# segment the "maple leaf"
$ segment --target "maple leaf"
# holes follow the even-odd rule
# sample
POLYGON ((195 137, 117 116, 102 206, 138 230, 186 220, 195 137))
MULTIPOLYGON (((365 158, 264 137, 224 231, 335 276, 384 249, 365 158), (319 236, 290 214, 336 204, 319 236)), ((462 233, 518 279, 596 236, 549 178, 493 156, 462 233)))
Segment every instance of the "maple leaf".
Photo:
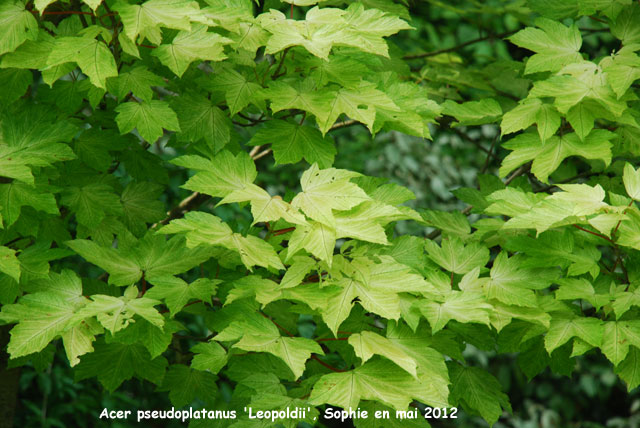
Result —
POLYGON ((0 24, 4 28, 0 37, 0 55, 13 51, 27 40, 36 40, 38 33, 38 24, 33 14, 26 10, 22 1, 8 1, 0 5, 0 24))
POLYGON ((193 93, 188 93, 173 100, 171 104, 172 109, 176 112, 181 132, 178 135, 178 141, 184 141, 195 142, 203 138, 216 154, 219 151, 230 141, 232 124, 231 121, 225 113, 213 103, 204 97, 193 93))
POLYGON ((589 159, 601 159, 607 166, 611 160, 611 140, 614 136, 606 130, 598 129, 587 136, 584 141, 580 141, 578 135, 574 133, 566 134, 561 137, 555 136, 550 138, 543 144, 537 135, 528 133, 523 134, 510 140, 504 147, 513 150, 504 160, 500 169, 500 175, 505 176, 508 172, 529 161, 533 160, 531 170, 542 182, 547 182, 550 174, 555 171, 565 158, 572 156, 579 156, 589 159))
POLYGON ((153 55, 155 56, 178 76, 182 76, 192 62, 199 59, 201 60, 220 61, 226 58, 223 52, 223 48, 224 44, 231 43, 230 39, 223 37, 218 34, 208 32, 208 26, 196 23, 190 31, 182 31, 172 40, 171 44, 163 44, 153 51, 153 55))
POLYGON ((326 133, 342 113, 353 119, 365 124, 371 131, 376 117, 376 109, 380 108, 390 111, 400 111, 400 108, 383 92, 375 89, 375 85, 366 82, 362 82, 357 88, 350 89, 344 88, 337 91, 331 97, 324 122, 320 121, 319 125, 322 132, 326 133))
POLYGON ((113 7, 118 13, 122 20, 124 27, 124 33, 131 40, 136 42, 138 34, 156 44, 160 44, 162 39, 161 27, 165 27, 180 30, 191 31, 191 18, 198 14, 199 8, 197 2, 190 0, 149 0, 140 5, 130 4, 119 0, 113 7))
POLYGON ((150 102, 152 98, 153 94, 152 86, 157 86, 162 87, 167 85, 163 79, 149 70, 144 66, 137 66, 125 72, 119 73, 117 77, 107 79, 107 89, 118 98, 122 100, 130 93, 146 102, 150 102))
POLYGON ((118 114, 115 120, 122 135, 136 129, 142 138, 152 143, 159 139, 163 134, 163 128, 172 131, 180 131, 180 127, 176 113, 172 110, 166 102, 155 100, 148 102, 128 102, 121 104, 115 109, 118 114))
POLYGON ((235 156, 227 151, 221 151, 212 161, 199 156, 191 155, 183 156, 173 160, 172 162, 177 165, 193 169, 198 171, 195 175, 188 180, 184 187, 190 190, 200 192, 219 197, 224 197, 235 191, 240 191, 244 189, 254 181, 257 175, 255 165, 250 157, 247 153, 242 152, 235 156))
POLYGON ((106 79, 110 77, 117 76, 118 73, 114 57, 105 43, 99 41, 89 37, 62 37, 56 39, 55 43, 47 59, 47 68, 57 66, 71 62, 77 63, 80 68, 90 79, 92 84, 100 88, 106 88, 106 79))
POLYGON ((557 71, 565 65, 582 60, 579 50, 582 44, 582 40, 579 29, 574 25, 567 27, 560 23, 546 18, 538 18, 535 23, 541 29, 527 28, 510 37, 511 41, 518 46, 523 47, 536 52, 527 62, 525 71, 527 74, 545 71, 557 71))
POLYGON ((304 211, 307 216, 328 226, 334 225, 335 221, 332 210, 348 210, 371 198, 355 184, 348 181, 359 174, 348 171, 331 168, 320 170, 315 163, 302 174, 301 181, 302 191, 292 200, 291 205, 304 211))
POLYGON ((335 373, 326 375, 319 379, 314 386, 309 401, 316 406, 324 403, 346 408, 356 409, 361 400, 374 400, 382 402, 398 410, 405 410, 413 399, 417 399, 434 406, 446 406, 447 402, 442 400, 430 384, 417 381, 408 373, 391 362, 376 360, 367 363, 351 371, 344 373, 335 373))
POLYGON ((249 143, 251 145, 262 145, 271 144, 275 159, 279 163, 283 164, 299 162, 303 158, 310 164, 316 163, 322 168, 328 168, 333 162, 336 151, 331 137, 322 135, 318 130, 309 126, 304 126, 292 124, 288 122, 278 120, 276 121, 270 121, 253 136, 249 143))
POLYGON ((252 352, 266 352, 274 355, 283 360, 293 372, 296 379, 303 374, 306 361, 312 353, 322 355, 323 351, 317 343, 309 339, 296 337, 281 337, 277 327, 269 320, 256 314, 246 317, 245 321, 233 323, 213 338, 217 341, 241 340, 232 345, 237 348, 252 352))

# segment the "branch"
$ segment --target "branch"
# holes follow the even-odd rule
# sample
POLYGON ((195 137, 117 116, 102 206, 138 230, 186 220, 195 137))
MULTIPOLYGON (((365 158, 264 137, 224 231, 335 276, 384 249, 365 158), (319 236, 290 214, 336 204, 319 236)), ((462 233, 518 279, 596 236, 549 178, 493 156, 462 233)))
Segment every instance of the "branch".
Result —
POLYGON ((496 35, 492 34, 474 39, 449 48, 424 53, 420 54, 406 55, 401 59, 408 60, 417 59, 434 56, 444 53, 452 52, 473 44, 491 39, 497 38, 501 39, 513 34, 520 30, 511 30, 513 31, 504 32, 496 35))
POLYGON ((489 166, 492 156, 494 153, 494 149, 500 137, 496 136, 489 149, 487 153, 487 157, 486 158, 483 166, 479 173, 480 174, 484 174, 487 170, 489 166))
POLYGON ((249 155, 253 160, 253 157, 257 154, 261 147, 262 146, 258 145, 256 147, 255 145, 249 153, 249 155))
POLYGON ((285 333, 290 337, 294 337, 289 331, 280 325, 274 320, 263 312, 259 312, 262 316, 269 320, 277 327, 285 333))
POLYGON ((567 179, 561 180, 556 183, 540 188, 534 191, 534 193, 546 192, 558 186, 558 184, 564 184, 573 182, 575 180, 582 178, 588 178, 595 175, 598 175, 598 173, 590 172, 583 172, 567 179))
POLYGON ((246 115, 241 112, 238 112, 237 115, 248 121, 253 124, 258 124, 264 122, 265 122, 264 115, 263 113, 259 118, 256 119, 246 115))
POLYGON ((178 337, 180 339, 187 339, 196 341, 201 342, 207 342, 211 340, 212 338, 216 336, 216 333, 213 333, 206 337, 200 337, 191 335, 183 334, 178 334, 178 332, 174 333, 174 335, 178 337))
MULTIPOLYGON (((530 163, 526 163, 528 164, 523 165, 519 168, 510 176, 505 180, 505 186, 508 186, 511 182, 524 173, 530 168, 530 163)), ((427 235, 426 238, 432 240, 436 238, 441 235, 442 231, 440 229, 436 229, 427 235)), ((474 206, 470 205, 460 212, 464 215, 469 215, 474 206)))
POLYGON ((323 361, 318 357, 314 354, 311 354, 311 359, 313 359, 319 363, 326 368, 334 372, 338 372, 338 373, 342 372, 346 372, 348 370, 344 370, 336 368, 328 364, 323 361))
POLYGON ((272 235, 272 236, 276 236, 284 234, 290 232, 294 231, 297 228, 293 227, 289 227, 289 228, 280 229, 273 232, 272 235))
POLYGON ((121 65, 120 56, 120 52, 118 46, 120 42, 118 36, 118 23, 115 18, 116 13, 112 12, 108 5, 105 2, 103 5, 108 13, 104 15, 97 17, 102 25, 102 17, 109 17, 112 25, 113 33, 112 43, 114 48, 113 51, 114 58, 118 67, 119 72, 121 65))
MULTIPOLYGON (((619 220, 616 226, 611 235, 612 239, 615 239, 615 236, 621 224, 622 220, 619 220)), ((633 204, 634 200, 632 199, 629 203, 627 207, 628 208, 630 208, 633 204)), ((622 213, 625 214, 626 214, 627 210, 626 210, 622 213)))
POLYGON ((478 148, 489 155, 490 157, 491 153, 491 150, 486 148, 482 146, 481 142, 476 140, 471 139, 468 135, 459 130, 457 127, 453 128, 449 126, 449 130, 456 134, 457 136, 463 140, 468 141, 475 145, 478 148))
POLYGON ((606 240, 615 245, 615 242, 610 238, 604 235, 597 232, 586 229, 578 225, 574 224, 573 227, 588 233, 606 240))
MULTIPOLYGON (((315 354, 311 354, 311 358, 315 360, 328 369, 335 372, 344 372, 347 370, 344 370, 338 369, 326 363, 318 358, 315 354)), ((268 319, 277 327, 285 333, 290 337, 294 337, 289 331, 280 325, 274 320, 270 317, 262 312, 259 313, 264 317, 268 319)))
POLYGON ((347 127, 358 124, 360 124, 361 123, 355 120, 345 120, 345 121, 338 123, 336 123, 329 128, 329 131, 342 128, 347 127))
MULTIPOLYGON (((184 305, 183 308, 183 309, 189 306, 200 303, 205 303, 201 300, 195 300, 184 305)), ((157 311, 161 314, 169 312, 169 309, 166 309, 162 310, 157 311)))
MULTIPOLYGON (((167 215, 164 219, 157 223, 153 224, 151 228, 154 228, 159 225, 165 225, 174 219, 183 217, 185 213, 195 209, 203 203, 211 198, 211 196, 197 192, 193 192, 193 193, 181 201, 178 205, 167 212, 167 215)), ((255 146, 249 154, 254 161, 265 156, 271 152, 271 149, 266 149, 259 153, 257 153, 261 146, 255 146)))
POLYGON ((281 76, 280 73, 279 75, 281 69, 283 66, 285 58, 290 48, 286 48, 283 53, 280 60, 279 64, 275 72, 271 77, 274 80, 281 76))
MULTIPOLYGON (((40 15, 88 15, 93 16, 95 15, 91 12, 77 11, 45 11, 40 13, 42 14, 40 15)), ((36 15, 39 13, 36 11, 31 11, 31 13, 36 15)))
POLYGON ((251 158, 255 161, 267 155, 272 152, 271 148, 267 149, 266 149, 251 158))
POLYGON ((158 225, 164 225, 168 224, 171 220, 183 217, 185 213, 194 209, 203 203, 211 197, 208 195, 202 194, 198 192, 194 192, 186 198, 182 200, 179 204, 168 212, 166 217, 158 223, 152 225, 152 229, 153 228, 158 225))
POLYGON ((507 186, 515 179, 529 170, 531 166, 531 162, 528 163, 524 165, 523 165, 516 170, 511 176, 507 178, 504 184, 507 186))

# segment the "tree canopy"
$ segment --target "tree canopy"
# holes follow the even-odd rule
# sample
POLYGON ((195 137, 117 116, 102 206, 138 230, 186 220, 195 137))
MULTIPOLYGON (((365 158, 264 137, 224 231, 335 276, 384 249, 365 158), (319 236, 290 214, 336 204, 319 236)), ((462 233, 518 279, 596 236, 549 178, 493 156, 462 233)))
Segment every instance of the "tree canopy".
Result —
MULTIPOLYGON (((530 380, 547 369, 570 375, 578 355, 603 354, 630 391, 640 385, 640 200, 638 80, 640 76, 640 4, 627 0, 406 2, 387 0, 143 0, 7 0, 0 5, 0 246, 0 322, 11 335, 6 346, 9 367, 47 368, 61 345, 77 382, 94 377, 110 393, 133 377, 167 393, 172 405, 237 411, 235 420, 192 420, 190 426, 271 426, 248 418, 243 409, 309 408, 301 420, 281 420, 282 426, 316 425, 324 408, 406 411, 412 407, 458 408, 493 425, 512 405, 495 375, 467 360, 462 353, 470 346, 502 354, 516 353, 520 370, 530 380), (461 203, 457 209, 420 206, 405 174, 390 180, 365 174, 359 164, 343 165, 356 128, 361 139, 410 135, 425 144, 441 136, 471 144, 478 165, 473 184, 451 189, 461 203), (438 40, 438 24, 452 18, 477 31, 438 40)), ((372 419, 353 419, 357 427, 377 426, 372 419)), ((416 175, 425 160, 414 159, 416 175)), ((430 426, 422 417, 414 426, 430 426)))

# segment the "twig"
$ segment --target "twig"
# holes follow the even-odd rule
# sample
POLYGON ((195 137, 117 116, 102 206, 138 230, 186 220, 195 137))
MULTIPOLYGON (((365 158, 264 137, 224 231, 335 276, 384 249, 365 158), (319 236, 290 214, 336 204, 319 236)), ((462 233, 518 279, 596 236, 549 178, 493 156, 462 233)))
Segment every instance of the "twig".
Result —
POLYGON ((361 123, 355 120, 346 120, 342 122, 336 123, 329 128, 329 131, 342 128, 347 127, 361 123))
MULTIPOLYGON (((611 235, 612 239, 615 239, 615 236, 621 224, 622 220, 619 220, 611 235)), ((634 201, 633 202, 633 198, 629 203, 627 207, 627 208, 631 207, 634 201)), ((623 214, 626 214, 626 210, 627 212, 626 208, 625 211, 624 210, 623 214)))
POLYGON ((240 112, 238 112, 237 115, 250 122, 255 125, 266 121, 263 119, 264 115, 263 113, 259 118, 255 119, 240 112))
POLYGON ((113 28, 113 37, 112 41, 114 49, 113 50, 114 58, 119 68, 121 66, 120 57, 120 52, 118 48, 119 41, 118 34, 118 24, 115 18, 116 13, 112 12, 108 5, 107 6, 106 1, 103 5, 108 13, 104 15, 98 17, 102 25, 102 17, 109 17, 113 28))
MULTIPOLYGON (((42 15, 86 15, 95 16, 92 12, 76 11, 45 11, 40 13, 42 15)), ((32 11, 30 12, 36 15, 39 13, 37 11, 32 11)))
MULTIPOLYGON (((193 192, 193 193, 181 201, 178 205, 167 212, 167 217, 159 222, 154 224, 151 228, 154 228, 159 225, 165 225, 174 219, 183 217, 185 213, 194 209, 206 201, 211 198, 211 196, 197 192, 193 192)), ((256 146, 250 153, 251 159, 256 160, 266 155, 271 152, 271 149, 267 149, 258 154, 254 153, 260 149, 260 146, 256 146)))
MULTIPOLYGON (((41 409, 41 418, 42 426, 48 426, 47 414, 49 398, 49 389, 45 388, 42 400, 41 409)), ((46 372, 47 377, 51 378, 52 366, 54 364, 48 364, 46 372)))
POLYGON ((336 368, 328 364, 323 361, 318 357, 314 354, 311 354, 311 359, 313 359, 319 363, 326 368, 334 372, 338 372, 338 373, 342 372, 346 372, 348 370, 344 370, 336 368))
POLYGON ((188 339, 201 342, 207 342, 217 335, 215 334, 217 333, 213 333, 206 337, 200 337, 191 335, 175 333, 175 337, 176 336, 180 339, 188 339))
POLYGON ((558 184, 565 184, 581 178, 588 178, 595 175, 599 175, 597 173, 591 172, 584 172, 572 177, 571 177, 567 179, 561 180, 556 183, 540 188, 534 191, 534 193, 546 192, 558 186, 558 184))
POLYGON ((294 109, 290 109, 289 113, 286 114, 282 116, 276 117, 275 116, 273 117, 278 119, 283 120, 290 117, 296 116, 303 113, 304 111, 305 110, 294 109))
POLYGON ((278 67, 277 66, 275 73, 270 77, 275 80, 279 77, 280 77, 280 70, 281 70, 284 63, 285 58, 290 48, 286 48, 283 52, 278 67))
MULTIPOLYGON (((530 168, 530 163, 526 163, 528 164, 523 165, 519 168, 510 176, 505 180, 505 186, 508 186, 511 182, 524 173, 530 168)), ((441 235, 442 231, 440 229, 436 229, 429 234, 424 238, 431 240, 435 239, 441 235)), ((474 206, 468 206, 460 212, 464 215, 469 215, 474 206)))
POLYGON ((289 228, 280 229, 273 232, 272 235, 272 236, 276 236, 284 234, 295 230, 297 228, 293 227, 289 227, 289 228))
POLYGON ((496 136, 490 147, 486 158, 483 166, 479 173, 480 174, 484 174, 487 170, 489 166, 491 158, 493 154, 494 147, 495 147, 498 140, 498 136, 496 136))
MULTIPOLYGON (((197 300, 190 302, 184 305, 183 308, 183 309, 189 306, 200 303, 204 303, 203 302, 202 300, 197 300)), ((170 311, 167 309, 158 311, 160 313, 166 313, 170 311)))
POLYGON ((254 147, 253 147, 251 151, 249 152, 249 156, 252 158, 257 154, 261 147, 262 146, 258 145, 254 147))
POLYGON ((262 312, 259 312, 262 316, 269 320, 277 327, 285 333, 290 337, 294 337, 289 331, 280 325, 274 320, 269 316, 262 312))
POLYGON ((449 127, 449 129, 462 139, 468 141, 472 143, 478 148, 489 155, 490 156, 491 155, 491 151, 482 146, 479 141, 474 140, 470 138, 469 137, 469 136, 462 132, 456 127, 452 128, 453 127, 449 127))
POLYGON ((255 161, 267 155, 272 152, 271 148, 267 149, 266 149, 251 158, 255 161))
POLYGON ((515 179, 523 174, 528 171, 531 165, 531 162, 528 163, 524 165, 523 165, 516 170, 512 175, 508 177, 504 183, 506 187, 507 186, 515 179))
POLYGON ((513 34, 520 30, 514 30, 505 32, 495 35, 491 34, 468 41, 452 47, 424 53, 420 54, 406 55, 402 59, 407 60, 417 59, 434 56, 444 53, 446 53, 458 50, 470 45, 490 39, 498 38, 501 39, 508 36, 513 34))
POLYGON ((615 245, 615 242, 610 238, 605 235, 599 233, 594 231, 589 230, 578 225, 574 224, 573 227, 588 233, 606 240, 615 245))
POLYGON ((144 273, 143 274, 141 279, 142 283, 142 289, 139 294, 138 297, 143 297, 147 290, 147 282, 144 273))
POLYGON ((345 341, 349 339, 347 337, 343 337, 341 338, 326 338, 316 339, 316 342, 320 342, 335 341, 345 341))
POLYGON ((178 218, 183 217, 185 213, 193 209, 210 198, 209 195, 202 194, 198 192, 194 192, 186 198, 181 201, 177 206, 172 209, 167 213, 167 217, 156 224, 152 225, 152 229, 153 228, 159 225, 164 225, 168 224, 172 220, 178 218))
POLYGON ((624 267, 624 263, 621 259, 620 266, 625 276, 625 279, 627 286, 624 291, 628 291, 629 286, 630 284, 629 275, 627 270, 625 266, 624 267))
POLYGON ((20 236, 17 237, 1 245, 7 247, 21 240, 21 239, 25 239, 24 237, 20 236))
POLYGON ((252 127, 257 125, 258 123, 256 122, 242 123, 238 121, 232 120, 232 123, 237 126, 244 127, 252 127))
MULTIPOLYGON (((346 370, 339 369, 332 366, 319 359, 315 354, 311 354, 311 358, 315 360, 328 369, 335 372, 345 372, 346 370)), ((268 319, 277 327, 285 333, 290 337, 294 336, 286 329, 280 325, 274 320, 270 317, 262 312, 259 313, 264 317, 268 319)), ((339 340, 341 339, 337 339, 335 340, 339 340)))
POLYGON ((603 19, 593 16, 589 16, 589 19, 602 23, 607 24, 608 26, 608 22, 603 19))

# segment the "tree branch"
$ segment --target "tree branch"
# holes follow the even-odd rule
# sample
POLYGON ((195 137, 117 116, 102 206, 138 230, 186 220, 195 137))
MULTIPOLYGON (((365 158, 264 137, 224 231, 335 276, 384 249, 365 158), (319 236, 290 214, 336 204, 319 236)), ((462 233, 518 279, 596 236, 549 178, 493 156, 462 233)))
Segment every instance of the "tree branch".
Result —
MULTIPOLYGON (((511 182, 524 173, 530 168, 530 163, 526 163, 528 164, 523 165, 519 168, 510 176, 505 180, 505 186, 508 186, 511 182)), ((432 240, 436 238, 441 235, 442 231, 440 229, 436 229, 427 235, 426 238, 432 240)), ((469 215, 474 206, 469 205, 460 212, 464 215, 469 215)))
POLYGON ((285 333, 290 337, 294 337, 289 331, 280 325, 274 320, 269 316, 262 312, 259 312, 262 316, 269 320, 277 327, 285 333))
POLYGON ((604 235, 597 232, 592 231, 582 227, 574 223, 573 227, 585 232, 601 238, 615 245, 615 242, 610 238, 604 235))
POLYGON ((511 30, 513 31, 504 32, 496 35, 492 34, 474 39, 468 41, 452 47, 424 53, 421 54, 405 55, 402 59, 406 60, 419 59, 438 55, 444 53, 452 52, 473 44, 491 39, 501 39, 513 34, 520 30, 511 30))
MULTIPOLYGON (((164 219, 157 223, 153 224, 151 228, 154 228, 159 225, 165 225, 174 219, 183 217, 184 214, 196 208, 211 198, 211 196, 197 192, 193 192, 193 193, 181 201, 178 205, 167 212, 167 215, 164 219)), ((271 149, 266 149, 259 153, 258 152, 261 146, 255 146, 249 154, 253 160, 256 160, 267 155, 271 152, 271 149)))
MULTIPOLYGON (((86 15, 95 16, 92 12, 76 11, 45 11, 40 13, 42 15, 86 15)), ((30 12, 36 15, 39 13, 37 11, 32 11, 30 12)))
MULTIPOLYGON (((200 303, 205 303, 201 300, 195 300, 184 305, 183 309, 189 306, 200 303)), ((159 310, 158 312, 162 314, 165 313, 169 312, 169 309, 165 309, 163 310, 159 310)))
POLYGON ((268 149, 266 149, 252 157, 252 158, 254 161, 259 159, 271 153, 272 149, 270 148, 268 149))
POLYGON ((286 233, 294 231, 297 228, 293 227, 289 227, 289 228, 280 229, 273 232, 272 235, 275 236, 281 235, 286 233))
MULTIPOLYGON (((619 220, 611 235, 612 239, 615 239, 615 236, 621 224, 622 220, 619 220)), ((632 199, 629 203, 627 207, 628 208, 630 208, 633 204, 634 200, 632 199)), ((625 214, 626 214, 627 209, 622 213, 625 214)))
POLYGON ((316 339, 316 342, 336 341, 345 341, 349 339, 346 337, 342 337, 340 338, 326 338, 316 339))
MULTIPOLYGON (((326 363, 318 358, 315 354, 311 354, 311 358, 315 360, 328 369, 335 372, 344 372, 347 370, 338 369, 326 363)), ((262 312, 260 312, 261 315, 272 322, 276 326, 290 337, 294 337, 289 331, 280 325, 274 320, 270 317, 262 312)), ((338 340, 347 340, 346 339, 335 339, 338 340)))
POLYGON ((516 170, 512 175, 507 178, 504 184, 507 186, 514 180, 529 170, 531 166, 531 162, 528 163, 523 165, 516 170))
POLYGON ((556 187, 560 184, 564 184, 573 182, 575 180, 582 178, 588 178, 595 175, 599 175, 597 173, 591 172, 584 172, 564 180, 558 181, 558 182, 538 189, 533 192, 535 193, 546 192, 556 187))
POLYGON ((314 354, 311 354, 311 359, 313 359, 319 363, 326 368, 334 372, 338 372, 338 373, 342 372, 346 372, 348 370, 344 370, 336 368, 328 364, 323 361, 318 357, 314 354))
POLYGON ((274 80, 281 76, 280 71, 282 69, 284 62, 286 56, 290 48, 286 48, 283 53, 280 60, 279 64, 275 72, 271 77, 274 80))
POLYGON ((153 228, 158 225, 164 225, 168 224, 171 220, 183 217, 185 213, 194 209, 210 198, 209 195, 202 194, 198 192, 194 192, 186 198, 182 200, 179 204, 168 212, 166 218, 155 224, 151 227, 153 228))
POLYGON ((258 153, 261 147, 261 145, 257 145, 256 147, 255 145, 249 153, 249 156, 252 158, 258 153))
POLYGON ((336 123, 329 128, 329 131, 346 127, 352 126, 361 123, 355 120, 345 120, 345 121, 337 123, 336 123))

